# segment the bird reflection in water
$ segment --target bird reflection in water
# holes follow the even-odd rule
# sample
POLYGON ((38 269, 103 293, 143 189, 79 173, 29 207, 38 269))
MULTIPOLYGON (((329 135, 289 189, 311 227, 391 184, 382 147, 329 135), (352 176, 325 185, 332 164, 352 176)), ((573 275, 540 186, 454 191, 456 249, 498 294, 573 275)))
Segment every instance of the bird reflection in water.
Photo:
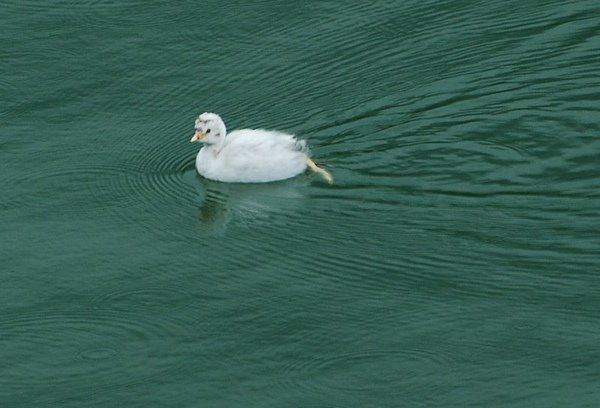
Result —
POLYGON ((201 178, 204 186, 204 193, 198 211, 198 219, 203 229, 216 230, 223 229, 232 221, 246 225, 253 225, 271 222, 276 217, 285 213, 296 213, 306 206, 307 188, 310 184, 308 177, 301 176, 293 180, 262 184, 236 184, 215 182, 201 178))

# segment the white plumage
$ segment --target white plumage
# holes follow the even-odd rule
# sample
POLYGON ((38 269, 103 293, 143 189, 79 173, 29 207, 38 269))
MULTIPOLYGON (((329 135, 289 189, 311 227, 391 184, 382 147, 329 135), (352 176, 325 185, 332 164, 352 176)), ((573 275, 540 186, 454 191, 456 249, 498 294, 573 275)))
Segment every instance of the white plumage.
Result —
POLYGON ((191 142, 199 141, 204 143, 196 158, 196 167, 199 174, 209 179, 225 182, 258 183, 287 179, 295 176, 303 172, 308 168, 318 173, 328 182, 332 182, 331 175, 326 171, 316 166, 309 157, 306 142, 288 134, 277 131, 258 129, 247 129, 235 130, 228 134, 224 123, 218 115, 213 113, 203 113, 196 119, 195 126, 196 134, 192 137, 191 142))

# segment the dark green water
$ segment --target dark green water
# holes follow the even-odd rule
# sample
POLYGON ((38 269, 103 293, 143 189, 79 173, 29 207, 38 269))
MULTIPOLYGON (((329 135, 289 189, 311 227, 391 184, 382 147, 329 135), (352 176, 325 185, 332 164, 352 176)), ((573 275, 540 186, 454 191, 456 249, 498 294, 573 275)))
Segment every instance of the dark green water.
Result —
POLYGON ((7 0, 0 5, 0 223, 0 407, 596 407, 600 397, 600 3, 593 1, 258 1, 252 2, 7 0), (269 185, 230 185, 206 181, 195 174, 194 159, 199 145, 189 144, 195 116, 204 111, 220 112, 229 128, 261 127, 293 132, 308 139, 315 157, 335 176, 336 184, 330 187, 311 175, 269 185))

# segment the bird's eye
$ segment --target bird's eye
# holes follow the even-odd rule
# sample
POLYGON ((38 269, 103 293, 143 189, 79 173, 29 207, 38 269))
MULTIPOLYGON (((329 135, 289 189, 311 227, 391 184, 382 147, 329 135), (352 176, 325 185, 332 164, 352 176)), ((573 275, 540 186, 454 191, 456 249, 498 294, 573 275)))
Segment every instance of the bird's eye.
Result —
POLYGON ((211 129, 207 129, 206 132, 207 134, 211 132, 211 129))

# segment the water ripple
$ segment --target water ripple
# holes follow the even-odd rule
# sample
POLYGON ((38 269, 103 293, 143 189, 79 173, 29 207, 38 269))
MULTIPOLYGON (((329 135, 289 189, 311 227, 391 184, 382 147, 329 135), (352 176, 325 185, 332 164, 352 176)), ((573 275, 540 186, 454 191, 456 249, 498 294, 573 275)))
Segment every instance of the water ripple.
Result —
POLYGON ((106 293, 91 300, 91 306, 96 309, 106 309, 117 310, 127 312, 152 312, 152 313, 173 311, 188 307, 193 301, 191 294, 183 289, 165 288, 143 288, 145 289, 122 290, 106 293))
MULTIPOLYGON (((173 339, 185 339, 188 335, 187 325, 172 316, 160 316, 155 314, 151 317, 131 313, 97 310, 49 310, 25 313, 3 314, 0 320, 3 361, 10 368, 0 380, 0 385, 4 392, 18 392, 24 388, 40 388, 48 385, 65 386, 78 393, 88 393, 91 383, 96 390, 127 386, 145 382, 155 378, 160 378, 173 372, 190 370, 183 355, 176 359, 178 363, 166 365, 158 360, 171 360, 173 339), (148 359, 150 355, 163 357, 157 360, 148 359)), ((184 347, 176 353, 185 353, 184 347)))
POLYGON ((415 393, 415 386, 420 391, 427 391, 434 393, 441 385, 439 381, 440 373, 448 370, 452 363, 452 358, 439 352, 420 348, 397 350, 365 350, 359 352, 325 355, 306 360, 297 361, 285 367, 280 376, 283 388, 297 389, 307 392, 321 392, 329 390, 334 390, 357 393, 364 391, 383 393, 389 397, 396 398, 405 394, 411 395, 415 393), (397 369, 402 366, 402 370, 397 369))
POLYGON ((90 214, 107 205, 106 198, 107 191, 102 189, 103 185, 110 184, 111 180, 122 175, 126 168, 115 166, 79 166, 69 164, 63 168, 36 166, 32 166, 18 173, 18 177, 4 181, 8 188, 2 202, 2 206, 7 209, 16 208, 40 208, 40 211, 58 211, 62 213, 81 214, 90 214))
POLYGON ((28 0, 24 2, 8 1, 4 6, 8 8, 14 13, 33 13, 38 16, 51 16, 59 19, 64 22, 83 24, 94 26, 103 26, 108 24, 117 26, 152 26, 174 21, 190 21, 193 15, 189 13, 183 13, 186 7, 177 8, 173 7, 164 8, 138 0, 113 1, 93 0, 78 1, 68 0, 55 1, 50 9, 45 2, 37 0, 28 0))
MULTIPOLYGON (((194 156, 183 149, 188 146, 187 141, 174 143, 169 140, 164 140, 158 144, 152 143, 143 146, 144 148, 132 151, 128 159, 128 165, 134 167, 136 172, 125 172, 111 180, 111 184, 107 192, 118 197, 123 204, 142 208, 154 216, 165 216, 174 201, 181 206, 194 207, 198 204, 198 186, 195 177, 194 156)), ((120 213, 121 216, 131 216, 133 213, 120 213)))
MULTIPOLYGON (((188 150, 191 146, 185 138, 176 143, 161 136, 175 133, 168 123, 154 129, 154 134, 134 136, 139 143, 131 143, 131 135, 123 135, 123 140, 101 145, 92 155, 88 154, 91 139, 78 140, 75 144, 58 140, 45 140, 38 143, 38 148, 25 160, 22 152, 28 143, 14 141, 5 143, 1 148, 6 150, 8 162, 15 170, 0 177, 6 187, 6 192, 0 202, 0 207, 7 209, 28 209, 44 213, 93 215, 99 210, 110 211, 129 222, 139 216, 142 222, 150 222, 152 218, 168 216, 174 202, 186 208, 196 208, 198 204, 198 191, 200 187, 195 176, 194 159, 195 152, 188 150)), ((93 135, 103 134, 99 131, 93 135)))

